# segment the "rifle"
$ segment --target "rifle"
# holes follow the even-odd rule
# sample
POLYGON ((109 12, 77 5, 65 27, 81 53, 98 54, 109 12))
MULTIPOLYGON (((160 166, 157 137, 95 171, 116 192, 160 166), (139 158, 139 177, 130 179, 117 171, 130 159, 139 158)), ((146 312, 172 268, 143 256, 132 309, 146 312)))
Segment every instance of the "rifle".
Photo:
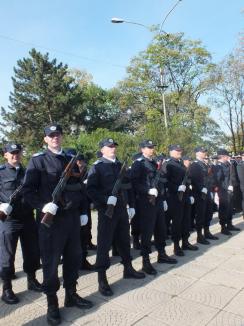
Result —
MULTIPOLYGON (((64 171, 63 171, 58 183, 55 188, 52 194, 52 203, 57 204, 61 199, 62 193, 66 186, 69 179, 72 174, 72 170, 76 163, 77 158, 79 154, 75 154, 77 155, 73 156, 69 163, 67 165, 64 171)), ((43 224, 47 227, 49 228, 53 223, 53 221, 54 215, 51 214, 47 212, 43 216, 41 222, 43 224)))
MULTIPOLYGON (((14 203, 18 195, 22 189, 23 188, 23 184, 20 184, 16 189, 10 196, 9 198, 5 197, 7 198, 7 203, 12 206, 13 206, 14 203)), ((0 212, 0 220, 5 221, 5 219, 8 217, 2 212, 0 212)))
MULTIPOLYGON (((187 168, 181 185, 182 185, 186 186, 189 174, 189 168, 187 168)), ((182 201, 183 199, 184 192, 182 191, 178 191, 178 195, 179 201, 182 201)))
MULTIPOLYGON (((151 184, 151 188, 157 188, 158 185, 160 180, 161 174, 161 169, 163 162, 163 160, 160 160, 157 166, 157 168, 155 176, 151 184)), ((149 202, 154 206, 155 206, 156 202, 156 197, 152 195, 148 195, 149 202)))
MULTIPOLYGON (((122 165, 116 181, 113 187, 111 194, 111 196, 113 196, 117 197, 118 194, 120 190, 122 185, 122 181, 126 173, 127 169, 127 164, 128 158, 126 158, 122 165)), ((107 206, 105 214, 107 216, 111 219, 114 211, 115 206, 110 204, 107 204, 107 206)))

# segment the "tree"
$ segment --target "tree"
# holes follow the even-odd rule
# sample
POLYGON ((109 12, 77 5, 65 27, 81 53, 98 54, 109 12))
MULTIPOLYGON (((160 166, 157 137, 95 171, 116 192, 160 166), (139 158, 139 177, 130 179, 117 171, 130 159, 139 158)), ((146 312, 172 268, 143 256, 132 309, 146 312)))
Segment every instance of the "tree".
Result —
POLYGON ((10 105, 8 110, 1 109, 4 122, 2 124, 2 131, 5 136, 36 146, 40 145, 40 141, 43 136, 43 126, 49 123, 58 121, 62 125, 66 132, 70 132, 75 117, 74 113, 76 109, 80 104, 81 98, 80 88, 74 84, 74 80, 68 75, 68 66, 61 63, 57 63, 56 59, 50 60, 48 53, 42 54, 33 49, 29 52, 30 56, 17 61, 17 67, 14 68, 13 87, 13 91, 10 95, 10 105))
POLYGON ((244 148, 244 77, 244 64, 243 55, 239 50, 234 52, 225 58, 216 68, 213 74, 213 78, 215 81, 215 90, 214 88, 215 95, 211 101, 215 107, 220 117, 227 127, 230 133, 231 143, 232 150, 236 153, 244 148))
MULTIPOLYGON (((214 66, 211 61, 211 55, 202 45, 200 41, 194 41, 185 39, 183 33, 171 34, 160 34, 156 33, 151 43, 146 50, 142 52, 132 60, 130 65, 127 70, 127 78, 120 83, 120 87, 122 94, 121 102, 124 110, 130 108, 132 120, 131 130, 144 133, 148 128, 154 131, 158 130, 160 134, 164 135, 165 148, 169 142, 181 141, 183 135, 191 134, 190 138, 197 142, 203 142, 206 136, 211 139, 216 136, 216 131, 218 131, 218 125, 210 117, 210 108, 202 105, 199 102, 200 97, 208 91, 212 86, 212 82, 209 75, 214 66), (149 122, 148 118, 153 110, 156 110, 156 118, 149 122), (166 109, 164 109, 164 100, 166 109)), ((190 137, 185 137, 186 144, 187 146, 190 137)))

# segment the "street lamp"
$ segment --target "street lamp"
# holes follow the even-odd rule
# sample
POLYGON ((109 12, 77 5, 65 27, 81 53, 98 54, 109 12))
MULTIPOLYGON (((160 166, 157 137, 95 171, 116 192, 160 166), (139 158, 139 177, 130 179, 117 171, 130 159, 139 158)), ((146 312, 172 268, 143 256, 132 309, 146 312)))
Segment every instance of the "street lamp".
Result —
POLYGON ((149 30, 150 30, 150 27, 143 24, 132 21, 128 21, 121 18, 113 17, 111 20, 111 22, 116 24, 125 23, 137 25, 141 26, 149 30))

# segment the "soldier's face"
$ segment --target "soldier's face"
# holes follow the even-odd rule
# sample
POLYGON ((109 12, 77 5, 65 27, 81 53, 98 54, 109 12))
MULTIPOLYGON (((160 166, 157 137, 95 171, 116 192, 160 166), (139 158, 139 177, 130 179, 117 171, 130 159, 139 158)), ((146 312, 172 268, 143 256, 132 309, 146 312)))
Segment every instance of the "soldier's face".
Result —
POLYGON ((104 156, 110 158, 114 159, 113 158, 115 157, 116 153, 116 146, 114 145, 110 145, 112 146, 105 146, 101 148, 101 152, 103 155, 104 156))
POLYGON ((7 161, 9 164, 14 166, 19 164, 21 160, 22 154, 22 152, 20 151, 15 151, 11 153, 9 152, 4 153, 4 156, 7 161))
POLYGON ((155 151, 154 147, 143 147, 145 148, 141 148, 141 150, 142 154, 146 157, 152 157, 154 155, 154 151, 155 151))
POLYGON ((60 133, 55 133, 57 132, 50 134, 49 136, 45 136, 44 139, 45 143, 47 144, 49 149, 52 150, 60 150, 62 141, 62 134, 60 133))
POLYGON ((196 154, 197 158, 204 160, 207 156, 207 152, 197 152, 196 154))
POLYGON ((177 150, 174 150, 170 151, 170 156, 176 159, 180 159, 182 156, 182 151, 180 150, 181 151, 177 150))

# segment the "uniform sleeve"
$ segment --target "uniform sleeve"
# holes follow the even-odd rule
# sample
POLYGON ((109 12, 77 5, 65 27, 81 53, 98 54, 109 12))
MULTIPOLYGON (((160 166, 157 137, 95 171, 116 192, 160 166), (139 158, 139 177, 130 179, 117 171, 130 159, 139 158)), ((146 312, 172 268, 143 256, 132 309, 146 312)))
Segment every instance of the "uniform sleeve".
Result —
POLYGON ((136 192, 137 193, 143 195, 144 195, 148 194, 149 188, 147 185, 142 183, 142 180, 145 178, 142 178, 142 165, 139 161, 135 161, 132 165, 131 170, 131 179, 132 185, 136 192))
POLYGON ((240 187, 242 192, 244 192, 244 165, 243 163, 239 163, 237 166, 237 170, 238 176, 240 183, 240 187))
POLYGON ((107 204, 107 202, 108 196, 99 191, 99 174, 98 169, 96 165, 93 165, 89 171, 88 173, 87 186, 87 194, 88 196, 94 204, 99 206, 103 205, 103 206, 107 204))
POLYGON ((213 170, 214 174, 214 177, 216 185, 218 188, 222 186, 222 182, 224 181, 224 175, 222 169, 220 165, 216 165, 213 170))
POLYGON ((189 169, 189 178, 191 179, 193 187, 199 192, 201 192, 202 188, 206 187, 207 186, 203 184, 203 179, 202 181, 201 174, 202 174, 200 169, 201 169, 198 165, 198 164, 193 162, 190 166, 189 169))
POLYGON ((177 193, 179 185, 175 181, 174 183, 175 179, 176 175, 175 176, 176 171, 174 171, 174 168, 172 164, 169 163, 171 162, 165 162, 163 165, 163 170, 165 173, 165 177, 167 181, 167 183, 166 184, 169 191, 170 192, 177 193))
POLYGON ((41 178, 40 172, 40 168, 39 170, 36 164, 36 163, 32 157, 27 167, 22 191, 24 199, 31 207, 35 209, 42 210, 43 206, 47 203, 41 201, 41 197, 39 196, 40 176, 41 178))

